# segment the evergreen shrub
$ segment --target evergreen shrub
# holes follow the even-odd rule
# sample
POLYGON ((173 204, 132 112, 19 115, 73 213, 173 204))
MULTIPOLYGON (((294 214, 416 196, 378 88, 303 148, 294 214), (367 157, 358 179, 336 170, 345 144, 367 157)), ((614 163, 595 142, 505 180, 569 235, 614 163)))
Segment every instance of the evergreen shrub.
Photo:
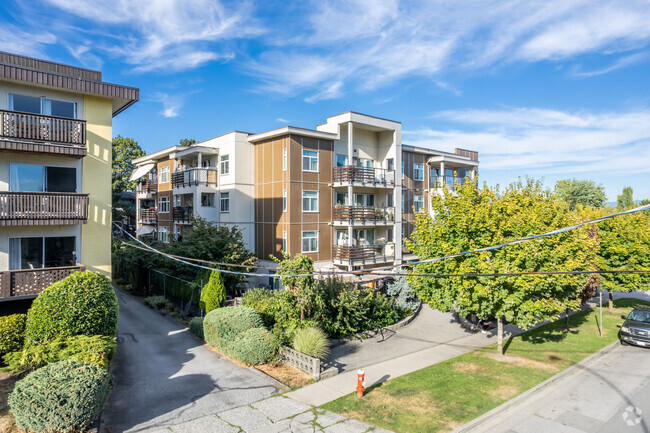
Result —
POLYGON ((169 300, 163 296, 156 295, 154 296, 150 296, 143 299, 143 302, 153 309, 160 310, 169 310, 173 309, 173 303, 169 300))
POLYGON ((195 317, 193 318, 192 318, 189 324, 189 329, 191 333, 199 338, 204 339, 204 335, 203 324, 204 318, 200 317, 195 317))
POLYGON ((117 330, 118 312, 118 301, 112 286, 107 277, 96 272, 75 272, 64 279, 53 284, 44 290, 36 299, 28 312, 26 327, 26 339, 28 343, 76 335, 99 335, 114 336, 117 330))
POLYGON ((262 322, 259 316, 253 308, 242 306, 219 308, 211 311, 205 316, 203 324, 205 341, 209 344, 218 348, 227 354, 229 342, 233 340, 240 333, 252 328, 258 328, 262 326, 262 322))
POLYGON ((239 333, 236 339, 230 341, 228 347, 228 354, 234 359, 242 363, 250 365, 255 365, 264 364, 270 360, 274 352, 274 348, 273 339, 270 333, 264 328, 252 328, 239 333))
POLYGON ((26 321, 26 314, 14 314, 0 317, 0 357, 4 354, 19 350, 22 348, 24 341, 26 321))
POLYGON ((224 305, 226 297, 226 290, 220 272, 216 271, 212 271, 207 285, 204 286, 200 298, 200 307, 204 314, 206 314, 213 310, 221 307, 224 305))
POLYGON ((50 364, 31 373, 17 383, 8 400, 11 412, 15 417, 17 426, 25 430, 36 433, 57 432, 72 432, 85 431, 100 413, 113 387, 112 377, 103 369, 87 362, 75 360, 67 360, 50 364))

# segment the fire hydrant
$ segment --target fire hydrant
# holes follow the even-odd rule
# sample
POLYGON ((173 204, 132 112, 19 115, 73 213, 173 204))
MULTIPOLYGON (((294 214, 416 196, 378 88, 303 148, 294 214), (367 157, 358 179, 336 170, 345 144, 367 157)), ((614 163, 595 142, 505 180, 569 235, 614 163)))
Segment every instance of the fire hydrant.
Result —
POLYGON ((357 393, 357 397, 362 399, 364 391, 366 383, 365 382, 365 373, 361 368, 358 372, 357 389, 356 387, 357 393))

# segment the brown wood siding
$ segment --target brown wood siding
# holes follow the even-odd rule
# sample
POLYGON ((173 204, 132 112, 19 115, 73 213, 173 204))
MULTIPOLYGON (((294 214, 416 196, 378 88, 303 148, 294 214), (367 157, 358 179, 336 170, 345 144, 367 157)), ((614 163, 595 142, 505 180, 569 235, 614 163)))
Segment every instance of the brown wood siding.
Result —
POLYGON ((0 64, 12 65, 45 72, 51 72, 59 75, 63 75, 96 81, 101 81, 101 72, 93 70, 71 66, 44 60, 27 57, 4 52, 0 52, 0 64))

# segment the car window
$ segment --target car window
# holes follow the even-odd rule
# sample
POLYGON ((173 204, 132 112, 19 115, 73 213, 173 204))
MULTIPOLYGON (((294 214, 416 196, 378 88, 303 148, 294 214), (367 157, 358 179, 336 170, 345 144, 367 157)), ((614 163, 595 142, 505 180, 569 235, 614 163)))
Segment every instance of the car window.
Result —
POLYGON ((640 311, 632 311, 628 317, 629 320, 650 323, 650 312, 640 311))

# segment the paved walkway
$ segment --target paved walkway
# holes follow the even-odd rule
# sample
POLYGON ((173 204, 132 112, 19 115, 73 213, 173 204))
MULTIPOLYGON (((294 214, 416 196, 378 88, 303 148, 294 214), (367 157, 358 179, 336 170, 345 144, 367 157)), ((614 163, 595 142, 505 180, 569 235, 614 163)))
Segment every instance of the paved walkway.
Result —
POLYGON ((617 345, 613 349, 599 357, 593 358, 549 384, 526 393, 461 427, 455 432, 472 433, 486 432, 495 433, 545 433, 549 432, 566 433, 638 433, 650 431, 650 353, 648 349, 617 345))

